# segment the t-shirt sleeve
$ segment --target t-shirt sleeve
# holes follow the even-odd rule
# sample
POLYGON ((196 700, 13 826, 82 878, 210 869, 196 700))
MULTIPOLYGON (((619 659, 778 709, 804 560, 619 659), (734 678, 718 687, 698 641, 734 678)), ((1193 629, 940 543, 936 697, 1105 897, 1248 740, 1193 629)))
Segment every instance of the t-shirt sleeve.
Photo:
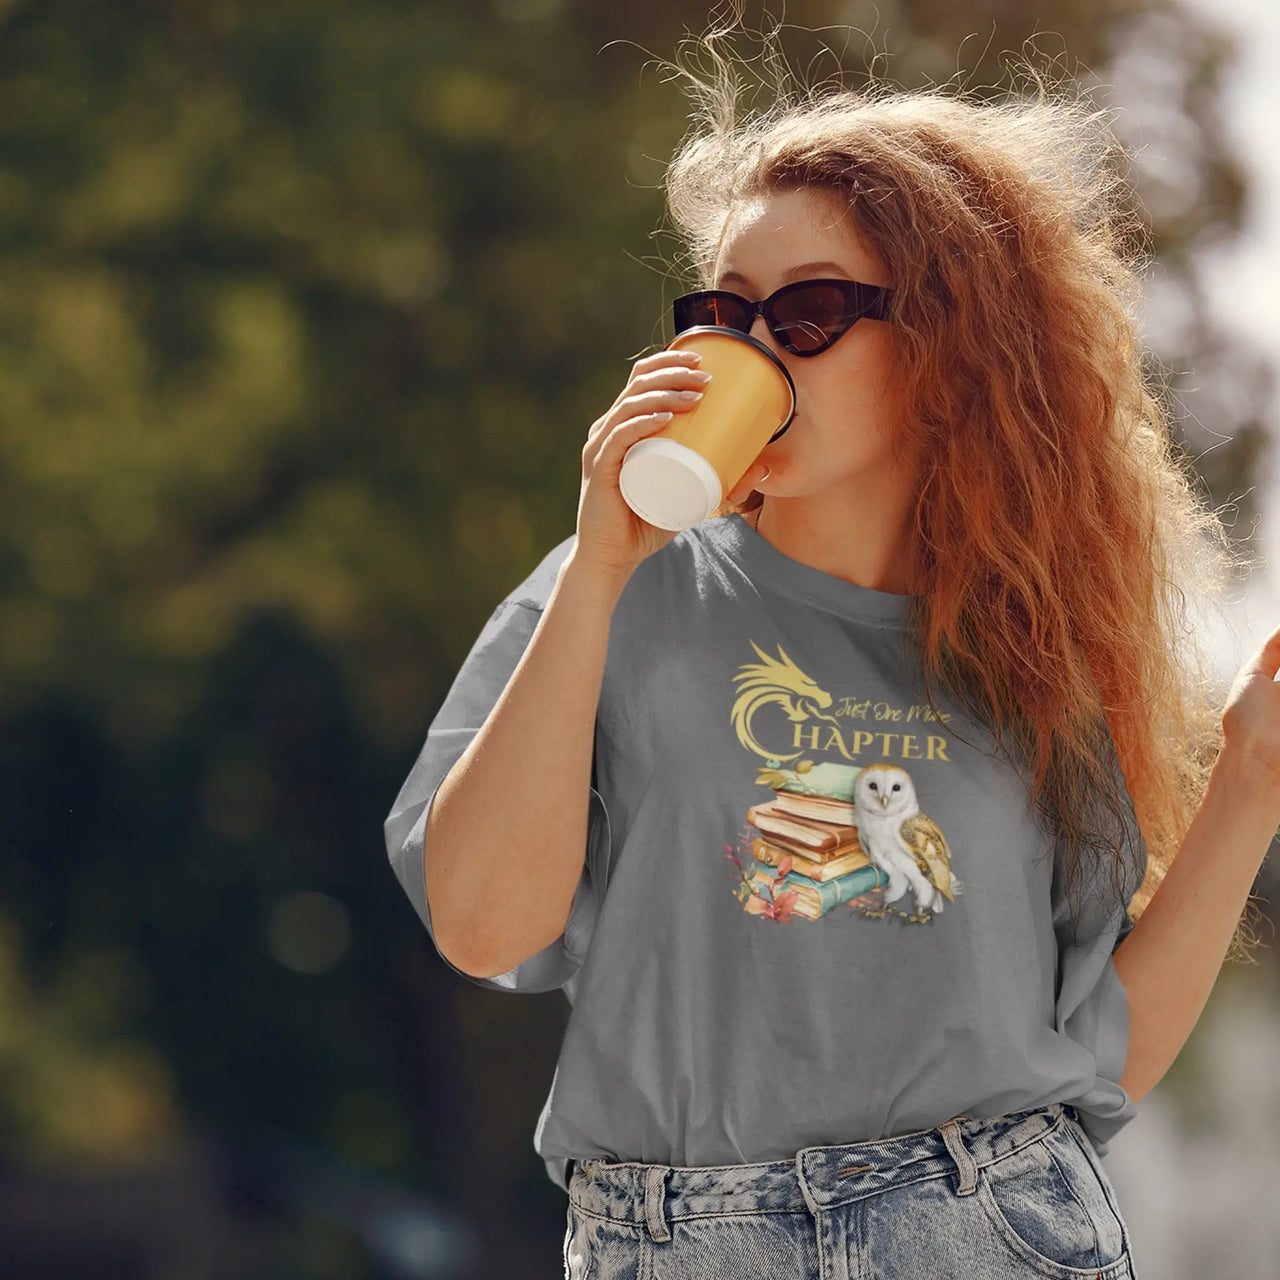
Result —
MULTIPOLYGON (((1056 1000, 1056 1029, 1089 1050, 1097 1062, 1097 1076, 1093 1087, 1070 1101, 1079 1109, 1081 1124, 1099 1156, 1107 1154, 1111 1138, 1136 1115, 1136 1103, 1119 1083, 1127 1058, 1129 1031, 1129 999, 1113 962, 1114 950, 1133 927, 1126 905, 1146 877, 1148 850, 1133 812, 1131 800, 1123 785, 1125 878, 1123 902, 1116 899, 1112 870, 1093 871, 1085 861, 1083 902, 1078 908, 1078 927, 1073 930, 1070 905, 1061 864, 1055 870, 1053 886, 1053 920, 1058 948, 1058 976, 1056 1000)), ((1085 849, 1085 859, 1098 856, 1090 849, 1085 849)))
MULTIPOLYGON (((541 608, 511 597, 499 604, 479 634, 428 729, 423 746, 384 823, 385 843, 392 867, 434 944, 434 935, 425 884, 424 839, 431 804, 442 781, 481 728, 528 645, 541 616, 541 608)), ((595 787, 595 765, 589 790, 588 835, 582 872, 564 932, 554 942, 506 972, 493 977, 475 977, 454 966, 436 946, 441 958, 455 972, 482 986, 499 991, 537 993, 561 988, 580 970, 591 937, 607 873, 610 839, 609 818, 602 797, 595 787)), ((518 839, 520 815, 512 814, 512 839, 518 839)))

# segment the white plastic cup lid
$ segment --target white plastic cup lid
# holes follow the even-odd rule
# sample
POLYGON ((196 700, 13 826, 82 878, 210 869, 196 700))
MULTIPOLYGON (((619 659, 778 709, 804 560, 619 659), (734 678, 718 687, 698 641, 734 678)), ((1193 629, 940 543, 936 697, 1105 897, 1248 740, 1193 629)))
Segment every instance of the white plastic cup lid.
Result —
POLYGON ((651 525, 671 531, 680 531, 694 526, 710 516, 720 504, 723 496, 721 482, 715 470, 702 455, 685 445, 660 436, 639 440, 627 450, 618 481, 624 499, 634 512, 651 525))

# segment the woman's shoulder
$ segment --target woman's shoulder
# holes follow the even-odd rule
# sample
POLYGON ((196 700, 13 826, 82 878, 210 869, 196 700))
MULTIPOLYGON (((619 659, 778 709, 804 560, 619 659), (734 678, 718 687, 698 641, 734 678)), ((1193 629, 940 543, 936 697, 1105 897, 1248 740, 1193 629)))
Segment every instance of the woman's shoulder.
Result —
POLYGON ((524 579, 507 594, 504 604, 520 604, 540 611, 544 608, 554 587, 558 573, 571 553, 576 542, 576 532, 567 537, 550 549, 524 579))

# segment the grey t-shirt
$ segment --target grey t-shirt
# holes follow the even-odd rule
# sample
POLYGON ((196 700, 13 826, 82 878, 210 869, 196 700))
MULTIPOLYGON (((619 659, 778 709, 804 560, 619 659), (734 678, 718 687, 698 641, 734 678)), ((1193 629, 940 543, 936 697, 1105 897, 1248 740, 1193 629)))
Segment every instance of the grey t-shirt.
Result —
MULTIPOLYGON (((1045 833, 1021 771, 993 752, 994 737, 935 690, 936 716, 925 698, 910 620, 912 597, 860 587, 787 557, 737 514, 709 519, 679 535, 635 570, 615 606, 597 715, 588 838, 581 877, 563 937, 501 976, 469 980, 502 992, 564 990, 572 1006, 555 1073, 533 1139, 553 1182, 565 1189, 568 1157, 700 1166, 788 1159, 801 1147, 883 1138, 932 1127, 954 1116, 989 1117, 1063 1100, 1074 1104, 1099 1155, 1137 1108, 1119 1082, 1128 1049, 1128 1002, 1111 955, 1132 924, 1122 902, 1096 889, 1073 937, 1053 837, 1045 833)), ((488 618, 428 730, 425 743, 384 824, 392 868, 430 934, 422 846, 430 800, 501 694, 539 620, 574 537, 558 544, 488 618)), ((1145 876, 1147 849, 1130 808, 1126 810, 1127 900, 1145 876)), ((554 767, 531 742, 530 767, 554 767)), ((512 840, 532 817, 512 813, 512 840)))

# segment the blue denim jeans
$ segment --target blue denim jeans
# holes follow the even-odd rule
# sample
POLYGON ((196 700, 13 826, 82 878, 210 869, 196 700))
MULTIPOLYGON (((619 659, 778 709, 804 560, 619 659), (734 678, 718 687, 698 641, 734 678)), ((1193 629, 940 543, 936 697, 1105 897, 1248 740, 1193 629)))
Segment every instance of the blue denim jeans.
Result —
POLYGON ((803 1148, 791 1159, 764 1163, 698 1167, 592 1160, 570 1165, 568 1220, 563 1253, 566 1280, 839 1280, 1024 1280, 1028 1277, 1136 1280, 1129 1235, 1110 1181, 1070 1104, 1056 1103, 991 1119, 956 1117, 937 1127, 882 1140, 803 1148))

